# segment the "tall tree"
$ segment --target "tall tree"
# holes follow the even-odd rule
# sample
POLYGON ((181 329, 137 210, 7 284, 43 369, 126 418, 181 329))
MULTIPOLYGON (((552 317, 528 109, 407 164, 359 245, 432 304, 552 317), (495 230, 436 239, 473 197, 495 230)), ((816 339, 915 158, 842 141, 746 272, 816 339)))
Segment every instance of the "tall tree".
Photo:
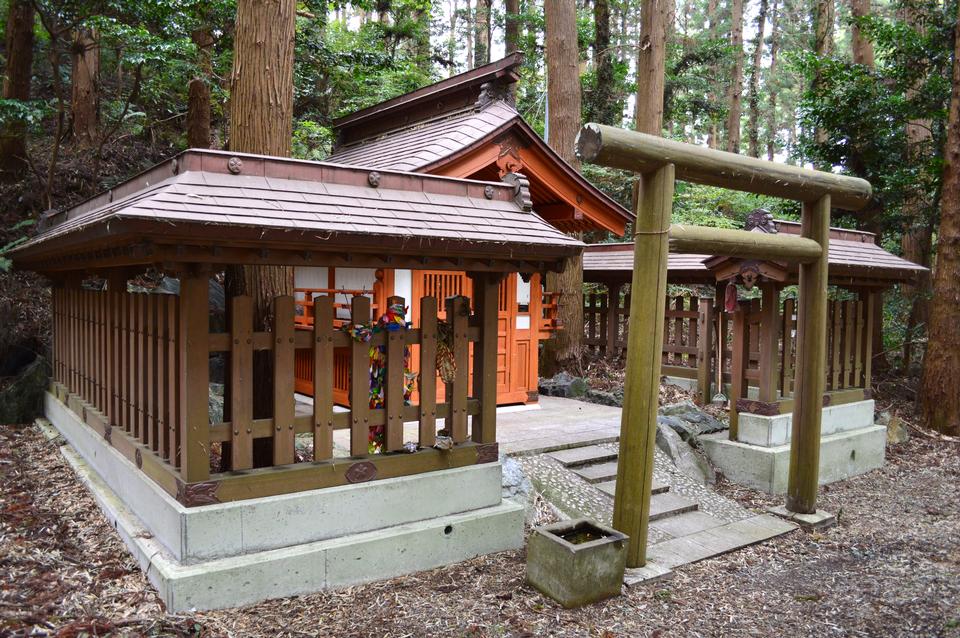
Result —
POLYGON ((639 45, 637 49, 637 85, 635 119, 635 129, 640 132, 661 136, 663 124, 666 41, 667 22, 673 0, 643 0, 641 11, 639 45))
POLYGON ((756 22, 757 30, 753 45, 748 100, 749 117, 748 122, 748 154, 752 157, 759 157, 759 134, 760 102, 759 89, 764 38, 765 24, 769 5, 768 0, 760 0, 756 22))
MULTIPOLYGON (((907 188, 902 207, 903 229, 901 237, 901 252, 904 258, 912 262, 929 267, 932 245, 933 217, 921 182, 907 188)), ((916 286, 907 284, 901 285, 901 292, 911 304, 902 351, 902 365, 905 372, 910 370, 914 354, 914 342, 919 327, 927 323, 929 313, 930 277, 921 276, 916 286)), ((911 119, 905 126, 906 154, 904 161, 911 165, 919 164, 922 158, 928 154, 933 140, 933 124, 930 118, 911 119)), ((912 29, 922 34, 925 30, 924 16, 920 7, 907 2, 899 12, 900 16, 912 29)), ((918 78, 906 93, 906 98, 909 102, 918 98, 918 89, 923 88, 924 78, 918 78)))
MULTIPOLYGON (((237 5, 234 58, 231 79, 229 148, 233 151, 290 157, 292 148, 293 78, 296 0, 238 0, 237 5)), ((253 297, 255 311, 254 330, 265 331, 271 330, 272 301, 275 296, 293 295, 293 268, 276 266, 246 266, 229 268, 226 279, 227 296, 246 295, 253 297)), ((262 383, 255 394, 254 409, 258 416, 271 414, 272 390, 269 384, 262 383)), ((268 450, 254 451, 261 464, 268 459, 268 450)), ((257 365, 262 370, 269 370, 269 361, 260 361, 257 365)))
POLYGON ((520 38, 520 20, 519 16, 520 10, 520 0, 505 0, 505 53, 508 55, 519 50, 520 38))
POLYGON ((71 107, 73 134, 75 140, 83 146, 93 146, 98 138, 99 118, 99 95, 100 49, 96 30, 86 27, 81 27, 76 32, 72 45, 72 80, 71 107))
MULTIPOLYGON (((581 93, 579 71, 579 57, 575 0, 544 0, 545 28, 545 56, 547 68, 547 143, 566 161, 579 170, 579 162, 574 153, 575 139, 580 127, 581 109, 581 93)), ((546 284, 547 290, 559 294, 559 318, 564 328, 545 344, 542 361, 544 374, 552 375, 563 362, 579 359, 581 354, 583 333, 582 257, 568 259, 561 273, 548 273, 546 284)))
MULTIPOLYGON (((814 27, 814 50, 820 60, 830 56, 833 50, 833 29, 835 14, 834 0, 815 0, 813 21, 814 27)), ((818 143, 825 143, 827 136, 826 131, 818 127, 815 133, 815 138, 818 143)), ((813 80, 814 89, 822 82, 819 70, 813 80)), ((817 167, 823 170, 831 170, 831 166, 827 163, 823 163, 817 167)))
POLYGON ((776 149, 777 134, 779 129, 777 115, 778 85, 779 79, 777 75, 778 65, 778 57, 781 37, 778 31, 779 24, 777 0, 773 0, 770 10, 771 29, 770 46, 770 65, 768 70, 766 86, 768 94, 767 125, 767 140, 766 147, 768 160, 773 162, 776 149))
POLYGON ((477 0, 476 9, 474 19, 475 36, 474 57, 474 67, 480 66, 490 62, 491 26, 492 0, 477 0))
MULTIPOLYGON (((707 0, 706 12, 707 28, 708 37, 712 40, 716 40, 718 31, 717 0, 707 0)), ((717 118, 710 116, 707 138, 707 146, 714 149, 718 147, 718 127, 717 118)), ((708 99, 711 104, 716 102, 717 96, 715 92, 711 90, 708 99)))
POLYGON ((872 43, 863 33, 859 25, 861 19, 870 15, 870 0, 851 0, 851 14, 853 19, 853 23, 851 27, 851 46, 853 59, 854 63, 863 65, 872 68, 874 67, 874 52, 872 43))
POLYGON ((593 50, 594 82, 588 107, 588 116, 590 120, 607 125, 619 125, 622 115, 619 108, 615 84, 614 61, 610 50, 611 40, 609 0, 595 0, 593 6, 594 30, 593 50))
POLYGON ((212 68, 211 51, 214 41, 212 30, 207 27, 195 29, 191 34, 191 38, 198 51, 198 64, 199 74, 188 83, 187 141, 190 148, 209 148, 210 144, 211 124, 211 91, 209 82, 212 75, 212 68))
MULTIPOLYGON (((10 0, 8 8, 5 50, 7 58, 3 80, 2 95, 3 99, 26 101, 30 99, 30 84, 32 75, 33 59, 35 12, 32 0, 10 0)), ((23 121, 18 120, 5 123, 0 133, 0 181, 14 181, 22 176, 28 166, 26 143, 26 127, 23 121)))
POLYGON ((743 40, 743 0, 731 0, 730 44, 733 51, 733 62, 731 74, 731 80, 727 90, 727 101, 728 111, 726 127, 726 148, 728 152, 739 153, 741 136, 740 125, 742 110, 742 92, 744 59, 743 40))
POLYGON ((951 97, 945 143, 936 270, 933 285, 933 297, 930 310, 929 335, 920 395, 922 411, 928 427, 944 433, 960 434, 960 392, 957 387, 957 378, 960 371, 960 324, 956 317, 956 306, 960 298, 960 4, 954 35, 954 47, 951 97))

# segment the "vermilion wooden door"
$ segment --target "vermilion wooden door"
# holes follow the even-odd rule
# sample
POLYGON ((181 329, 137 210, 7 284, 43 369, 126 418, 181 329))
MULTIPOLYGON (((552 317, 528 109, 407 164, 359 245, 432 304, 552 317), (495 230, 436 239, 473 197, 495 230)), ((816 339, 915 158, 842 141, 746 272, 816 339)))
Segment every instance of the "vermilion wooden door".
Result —
MULTIPOLYGON (((516 361, 516 346, 514 334, 517 314, 516 294, 517 274, 510 274, 501 282, 499 298, 498 363, 497 377, 498 381, 498 403, 503 404, 527 402, 528 398, 528 383, 525 378, 518 384, 518 379, 515 373, 516 361)), ((438 318, 444 321, 443 300, 450 296, 457 295, 472 296, 471 280, 462 272, 440 271, 412 271, 412 288, 411 317, 414 327, 419 327, 419 299, 424 296, 435 296, 441 309, 438 318)), ((443 384, 438 382, 438 400, 443 400, 443 384)), ((522 366, 525 372, 530 369, 528 365, 522 366)), ((416 354, 412 361, 417 362, 416 354)))

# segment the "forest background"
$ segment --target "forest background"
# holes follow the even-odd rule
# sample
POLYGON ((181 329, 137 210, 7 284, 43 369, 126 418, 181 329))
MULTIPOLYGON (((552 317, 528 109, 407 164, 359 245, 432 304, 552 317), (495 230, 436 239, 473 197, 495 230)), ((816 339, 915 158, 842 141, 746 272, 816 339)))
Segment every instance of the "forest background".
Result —
MULTIPOLYGON (((526 54, 516 95, 518 110, 532 126, 573 163, 571 137, 587 120, 646 131, 652 120, 662 136, 768 159, 806 165, 867 178, 876 195, 866 211, 837 217, 833 223, 876 233, 882 246, 919 264, 936 266, 938 253, 960 254, 955 234, 943 241, 942 214, 956 198, 948 170, 951 92, 955 85, 957 3, 953 0, 606 0, 567 2, 559 0, 386 0, 342 3, 312 0, 296 3, 293 80, 292 155, 321 161, 332 147, 331 124, 335 118, 516 51, 526 54)), ((2 91, 0 115, 0 243, 5 251, 28 237, 44 210, 70 206, 188 147, 230 148, 229 103, 238 6, 236 1, 118 0, 0 0, 2 91)), ((12 375, 47 344, 46 287, 36 277, 10 271, 0 251, 0 378, 12 375)), ((932 306, 940 302, 955 309, 960 299, 934 297, 930 277, 885 295, 884 359, 909 389, 922 373, 932 306)), ((782 218, 797 218, 795 203, 679 183, 674 219, 705 225, 739 227, 749 211, 761 205, 782 218)), ((634 179, 628 174, 583 165, 587 177, 629 208, 634 179)), ((960 429, 955 412, 938 429, 960 429)), ((252 5, 272 0, 238 0, 252 5)), ((590 241, 617 240, 595 235, 590 241)))

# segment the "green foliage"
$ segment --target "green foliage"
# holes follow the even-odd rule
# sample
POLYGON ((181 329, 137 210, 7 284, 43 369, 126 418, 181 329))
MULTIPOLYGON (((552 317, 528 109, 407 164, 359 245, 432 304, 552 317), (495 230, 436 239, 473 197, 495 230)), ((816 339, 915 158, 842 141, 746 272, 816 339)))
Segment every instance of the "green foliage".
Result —
POLYGON ((928 223, 937 215, 946 111, 950 93, 950 80, 956 3, 952 1, 942 4, 922 0, 910 6, 923 28, 919 29, 901 19, 864 18, 857 22, 875 45, 877 57, 876 69, 870 69, 841 58, 818 58, 811 53, 796 56, 793 61, 807 79, 810 87, 803 95, 799 111, 803 130, 797 154, 799 159, 841 167, 842 171, 867 178, 873 186, 876 200, 874 226, 898 235, 906 225, 928 223), (904 126, 910 121, 919 122, 930 130, 929 141, 909 146, 904 126), (904 218, 903 206, 907 200, 913 205, 908 218, 904 218), (812 134, 817 128, 824 132, 820 141, 812 134))
POLYGON ((32 132, 39 132, 43 119, 51 113, 51 106, 41 100, 24 101, 0 98, 0 129, 12 125, 24 125, 32 132))
POLYGON ((0 272, 9 272, 12 265, 11 260, 5 256, 10 250, 23 243, 28 239, 27 230, 35 224, 34 219, 26 219, 14 224, 5 230, 5 235, 16 237, 4 245, 0 249, 0 272))

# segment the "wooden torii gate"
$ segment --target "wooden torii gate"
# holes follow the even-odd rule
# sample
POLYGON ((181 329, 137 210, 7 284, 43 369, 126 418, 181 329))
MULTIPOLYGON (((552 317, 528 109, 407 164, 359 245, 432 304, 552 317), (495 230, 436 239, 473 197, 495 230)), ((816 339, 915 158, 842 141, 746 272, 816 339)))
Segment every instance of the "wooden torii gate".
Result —
POLYGON ((831 207, 857 211, 868 203, 872 186, 865 180, 742 156, 598 124, 587 124, 579 133, 575 147, 582 161, 640 173, 640 194, 637 202, 625 390, 613 522, 614 527, 630 536, 627 565, 636 568, 645 564, 652 482, 666 290, 668 251, 784 261, 799 264, 796 383, 786 510, 808 515, 816 512, 822 405, 825 381, 828 250, 831 207), (802 231, 800 237, 670 224, 676 178, 691 182, 795 200, 802 202, 802 231))

